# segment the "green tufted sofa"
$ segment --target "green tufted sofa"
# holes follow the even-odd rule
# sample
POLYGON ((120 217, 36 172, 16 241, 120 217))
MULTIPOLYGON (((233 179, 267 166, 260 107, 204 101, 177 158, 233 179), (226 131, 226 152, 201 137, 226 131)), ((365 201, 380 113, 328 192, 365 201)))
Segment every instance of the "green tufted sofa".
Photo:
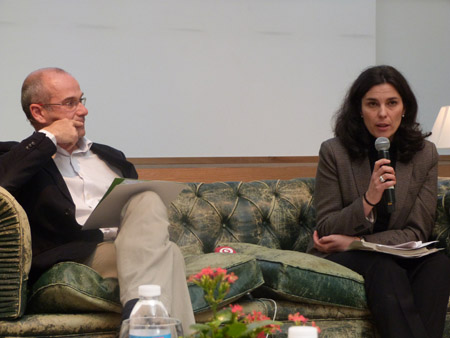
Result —
MULTIPOLYGON (((188 275, 199 272, 203 267, 222 267, 234 272, 240 278, 232 287, 224 306, 231 302, 241 304, 245 311, 257 310, 286 323, 280 336, 286 334, 288 314, 298 312, 316 322, 322 329, 321 337, 377 337, 366 303, 362 277, 343 267, 323 259, 304 253, 315 225, 315 211, 313 207, 314 178, 299 178, 290 180, 271 180, 248 182, 189 183, 169 209, 171 240, 179 245, 185 257, 188 275), (214 250, 223 246, 232 247, 236 253, 219 253, 214 250)), ((71 262, 57 264, 43 275, 34 285, 27 285, 27 276, 31 261, 29 224, 23 210, 10 194, 0 187, 0 337, 115 337, 120 321, 121 310, 117 280, 103 279, 93 270, 85 266, 71 262)), ((450 179, 441 178, 439 182, 438 209, 434 234, 449 255, 450 251, 450 179)), ((197 321, 207 321, 211 314, 199 288, 192 284, 189 289, 197 321)), ((450 337, 450 312, 444 337, 450 337)))

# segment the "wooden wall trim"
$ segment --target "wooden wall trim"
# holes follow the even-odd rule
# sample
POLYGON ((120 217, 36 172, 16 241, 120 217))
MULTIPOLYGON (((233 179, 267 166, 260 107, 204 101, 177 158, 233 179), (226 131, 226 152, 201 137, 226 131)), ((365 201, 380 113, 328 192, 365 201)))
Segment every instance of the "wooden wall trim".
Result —
MULTIPOLYGON (((315 177, 318 159, 318 156, 291 156, 287 157, 187 157, 165 158, 128 158, 136 166, 140 179, 157 180, 164 180, 184 182, 204 182, 227 181, 247 181, 269 179, 288 179, 298 177, 315 177)), ((441 155, 439 159, 439 176, 444 177, 450 177, 450 155, 441 155)))
POLYGON ((282 157, 270 156, 265 157, 185 157, 151 158, 128 158, 128 160, 137 166, 144 167, 152 167, 159 166, 163 167, 172 166, 181 166, 216 165, 264 164, 284 164, 293 163, 297 164, 308 163, 318 163, 318 156, 286 156, 282 157))

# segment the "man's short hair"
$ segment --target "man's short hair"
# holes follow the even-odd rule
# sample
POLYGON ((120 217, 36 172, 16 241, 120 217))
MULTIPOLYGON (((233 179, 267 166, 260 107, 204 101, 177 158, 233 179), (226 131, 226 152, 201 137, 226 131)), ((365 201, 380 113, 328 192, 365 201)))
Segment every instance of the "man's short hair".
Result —
POLYGON ((21 93, 21 102, 22 108, 25 113, 27 118, 32 124, 35 122, 30 110, 30 105, 33 103, 47 103, 51 98, 50 92, 45 86, 43 82, 44 75, 49 72, 62 73, 68 74, 66 71, 60 68, 50 67, 46 68, 39 69, 29 74, 23 83, 21 93))

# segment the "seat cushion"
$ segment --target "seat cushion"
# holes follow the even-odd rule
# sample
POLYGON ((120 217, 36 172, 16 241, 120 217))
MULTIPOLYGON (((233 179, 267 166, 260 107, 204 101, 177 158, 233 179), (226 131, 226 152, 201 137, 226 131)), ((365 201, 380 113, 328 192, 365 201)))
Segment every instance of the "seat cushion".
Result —
POLYGON ((0 318, 11 319, 19 318, 24 313, 26 302, 27 281, 31 265, 31 238, 29 225, 26 213, 10 193, 0 186, 0 318))
POLYGON ((63 262, 55 265, 49 270, 43 274, 33 286, 27 310, 27 313, 77 313, 100 312, 112 312, 121 313, 122 309, 119 298, 119 287, 117 279, 111 278, 104 279, 95 271, 88 266, 73 262, 63 262))
MULTIPOLYGON (((121 307, 119 299, 119 287, 117 279, 110 278, 104 279, 95 271, 89 267, 75 262, 64 262, 55 265, 41 276, 33 286, 26 313, 77 313, 100 312, 121 312, 121 307)), ((232 285, 228 294, 222 305, 232 302, 263 284, 262 273, 255 259, 245 255, 238 254, 230 256, 216 253, 193 255, 186 257, 186 272, 187 276, 199 273, 205 267, 219 267, 227 269, 228 273, 234 272, 238 277, 237 281, 232 285)), ((204 299, 202 289, 193 283, 189 283, 188 286, 193 306, 194 312, 208 311, 209 306, 204 299)))
MULTIPOLYGON (((202 269, 207 267, 216 268, 220 267, 227 270, 227 274, 233 272, 239 279, 231 285, 230 290, 224 300, 219 306, 222 306, 235 301, 244 295, 261 286, 264 282, 261 270, 254 257, 241 254, 234 254, 208 253, 210 254, 191 255, 185 258, 186 266, 186 273, 187 277, 201 272, 202 269)), ((210 308, 204 297, 203 290, 193 282, 189 282, 188 287, 194 312, 195 313, 209 310, 210 308)))
POLYGON ((253 293, 257 296, 260 295, 265 297, 269 296, 299 302, 347 307, 359 309, 367 308, 363 277, 348 268, 325 259, 301 252, 273 249, 251 244, 241 243, 221 243, 220 246, 230 246, 238 253, 248 255, 256 258, 264 276, 264 285, 253 293))

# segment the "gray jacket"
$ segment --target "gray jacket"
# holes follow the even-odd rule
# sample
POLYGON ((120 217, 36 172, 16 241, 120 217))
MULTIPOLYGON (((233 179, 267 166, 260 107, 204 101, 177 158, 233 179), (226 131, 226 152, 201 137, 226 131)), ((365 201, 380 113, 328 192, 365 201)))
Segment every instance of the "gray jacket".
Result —
MULTIPOLYGON (((397 244, 409 241, 426 241, 430 238, 434 224, 437 196, 438 154, 435 145, 426 140, 424 148, 416 154, 410 162, 406 163, 397 161, 396 166, 397 183, 395 187, 395 210, 391 215, 387 230, 379 233, 373 233, 373 224, 365 218, 362 199, 363 194, 367 191, 371 175, 370 163, 368 158, 358 161, 352 161, 347 151, 337 138, 332 138, 322 143, 319 155, 319 161, 316 178, 314 202, 317 213, 317 230, 320 237, 332 234, 342 234, 352 236, 364 236, 366 241, 384 244, 397 244)), ((327 255, 314 249, 311 241, 307 252, 321 256, 327 255)))

